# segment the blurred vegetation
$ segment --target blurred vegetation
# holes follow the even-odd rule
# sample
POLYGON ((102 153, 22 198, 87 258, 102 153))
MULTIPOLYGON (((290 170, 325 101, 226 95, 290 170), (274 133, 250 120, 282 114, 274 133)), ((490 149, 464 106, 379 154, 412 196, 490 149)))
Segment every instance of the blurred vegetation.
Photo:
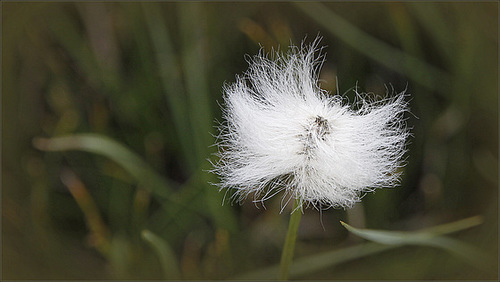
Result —
POLYGON ((246 70, 245 54, 255 55, 260 48, 284 50, 291 43, 311 42, 319 33, 328 56, 321 73, 322 88, 343 93, 357 85, 362 90, 384 96, 387 87, 411 93, 411 113, 407 120, 413 131, 402 186, 369 194, 352 210, 306 210, 301 223, 291 278, 326 279, 498 279, 497 267, 479 267, 451 253, 408 238, 398 246, 381 244, 379 238, 370 243, 348 232, 338 221, 342 219, 354 227, 387 230, 413 231, 473 217, 482 221, 448 230, 449 238, 482 252, 493 266, 498 264, 498 2, 274 3, 111 3, 3 2, 2 15, 2 279, 184 279, 275 278, 289 214, 279 214, 279 196, 266 203, 266 209, 249 201, 242 205, 222 204, 225 194, 208 183, 218 181, 214 175, 209 174, 215 119, 220 120, 221 86, 246 70))

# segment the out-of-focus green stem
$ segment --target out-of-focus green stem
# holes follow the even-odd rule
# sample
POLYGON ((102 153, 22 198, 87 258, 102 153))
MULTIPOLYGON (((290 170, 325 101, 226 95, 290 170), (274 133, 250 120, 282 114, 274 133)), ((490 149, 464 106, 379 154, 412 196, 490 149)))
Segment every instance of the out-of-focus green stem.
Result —
POLYGON ((193 146, 191 148, 198 164, 204 163, 209 153, 209 146, 214 142, 208 133, 212 128, 213 115, 211 105, 211 99, 209 91, 209 84, 207 64, 208 63, 206 55, 209 48, 207 36, 207 31, 206 6, 202 3, 194 2, 182 3, 182 5, 177 5, 179 18, 182 49, 180 53, 182 58, 181 63, 183 71, 187 97, 186 102, 190 111, 188 116, 190 120, 190 124, 192 131, 193 146))
POLYGON ((293 257, 297 235, 298 228, 300 223, 301 216, 302 216, 301 202, 298 198, 295 202, 293 210, 290 218, 288 230, 286 237, 285 242, 282 253, 280 266, 280 270, 279 274, 278 279, 283 280, 287 280, 288 278, 289 270, 293 257))
POLYGON ((157 3, 144 3, 142 6, 158 64, 158 69, 165 95, 168 101, 168 106, 172 113, 172 117, 176 132, 179 137, 181 147, 190 171, 195 171, 198 165, 196 158, 192 150, 193 146, 192 135, 193 134, 187 117, 191 114, 188 109, 186 98, 186 90, 182 82, 182 75, 180 71, 180 63, 174 50, 174 46, 169 32, 164 22, 163 15, 161 12, 161 6, 157 3))

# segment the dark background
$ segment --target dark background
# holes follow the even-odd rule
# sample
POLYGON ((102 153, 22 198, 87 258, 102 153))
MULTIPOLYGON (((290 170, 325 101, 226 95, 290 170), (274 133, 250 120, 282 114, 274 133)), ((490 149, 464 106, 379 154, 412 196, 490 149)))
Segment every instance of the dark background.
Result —
MULTIPOLYGON (((295 254, 297 258, 365 243, 349 234, 338 222, 342 219, 354 226, 388 230, 415 230, 481 214, 484 223, 449 236, 477 247, 493 258, 498 258, 498 2, 311 3, 84 3, 30 3, 2 2, 2 279, 166 279, 154 248, 140 236, 143 229, 150 230, 167 243, 184 279, 225 279, 279 263, 289 212, 280 213, 280 196, 266 202, 266 209, 247 200, 243 205, 221 205, 224 194, 208 183, 218 180, 207 172, 213 148, 214 119, 220 119, 221 87, 246 70, 245 54, 255 55, 260 48, 285 50, 290 43, 311 42, 319 33, 328 56, 320 74, 322 87, 334 93, 346 92, 356 85, 363 91, 383 95, 389 90, 409 92, 411 112, 407 117, 413 133, 401 186, 369 194, 352 210, 307 210, 302 220, 295 254), (113 139, 141 158, 152 171, 155 177, 135 176, 108 156, 77 150, 46 152, 35 148, 33 138, 65 136, 80 133, 96 133, 113 139), (171 194, 160 196, 162 187, 171 194)), ((326 279, 497 279, 498 270, 479 269, 438 248, 406 246, 321 268, 295 278, 326 279)))

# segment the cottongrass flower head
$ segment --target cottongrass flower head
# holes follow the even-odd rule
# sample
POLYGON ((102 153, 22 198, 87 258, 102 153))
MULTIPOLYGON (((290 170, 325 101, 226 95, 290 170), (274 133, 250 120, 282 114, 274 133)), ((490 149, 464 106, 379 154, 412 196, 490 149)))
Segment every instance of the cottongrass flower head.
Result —
POLYGON ((286 54, 275 53, 270 56, 262 52, 249 59, 249 69, 244 75, 236 77, 236 82, 224 86, 223 120, 218 127, 217 144, 219 158, 212 171, 220 177, 219 189, 235 189, 232 197, 240 201, 252 194, 255 201, 263 201, 283 190, 282 206, 292 198, 314 206, 347 208, 358 202, 363 194, 377 188, 394 186, 399 182, 407 138, 409 133, 404 120, 404 113, 408 110, 404 92, 378 100, 356 91, 356 103, 350 105, 345 97, 330 94, 319 87, 318 76, 324 57, 316 39, 310 46, 291 46, 286 54))

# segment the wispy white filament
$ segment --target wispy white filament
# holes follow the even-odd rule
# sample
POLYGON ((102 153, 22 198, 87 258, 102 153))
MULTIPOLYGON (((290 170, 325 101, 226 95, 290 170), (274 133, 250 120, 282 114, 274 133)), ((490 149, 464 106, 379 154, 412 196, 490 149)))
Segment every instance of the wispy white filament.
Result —
POLYGON ((214 164, 214 172, 220 176, 219 187, 236 189, 233 195, 241 200, 253 193, 255 200, 263 201, 284 190, 284 199, 295 198, 307 203, 327 205, 333 207, 350 207, 360 199, 361 194, 377 188, 394 186, 399 180, 406 140, 408 134, 403 115, 407 108, 404 93, 377 101, 357 92, 356 109, 346 103, 346 99, 338 95, 331 95, 318 87, 318 74, 324 57, 314 55, 319 52, 316 41, 311 46, 291 46, 288 53, 269 58, 263 52, 249 60, 249 70, 242 76, 237 77, 236 82, 225 86, 223 116, 224 120, 218 127, 217 143, 219 160, 214 164))

